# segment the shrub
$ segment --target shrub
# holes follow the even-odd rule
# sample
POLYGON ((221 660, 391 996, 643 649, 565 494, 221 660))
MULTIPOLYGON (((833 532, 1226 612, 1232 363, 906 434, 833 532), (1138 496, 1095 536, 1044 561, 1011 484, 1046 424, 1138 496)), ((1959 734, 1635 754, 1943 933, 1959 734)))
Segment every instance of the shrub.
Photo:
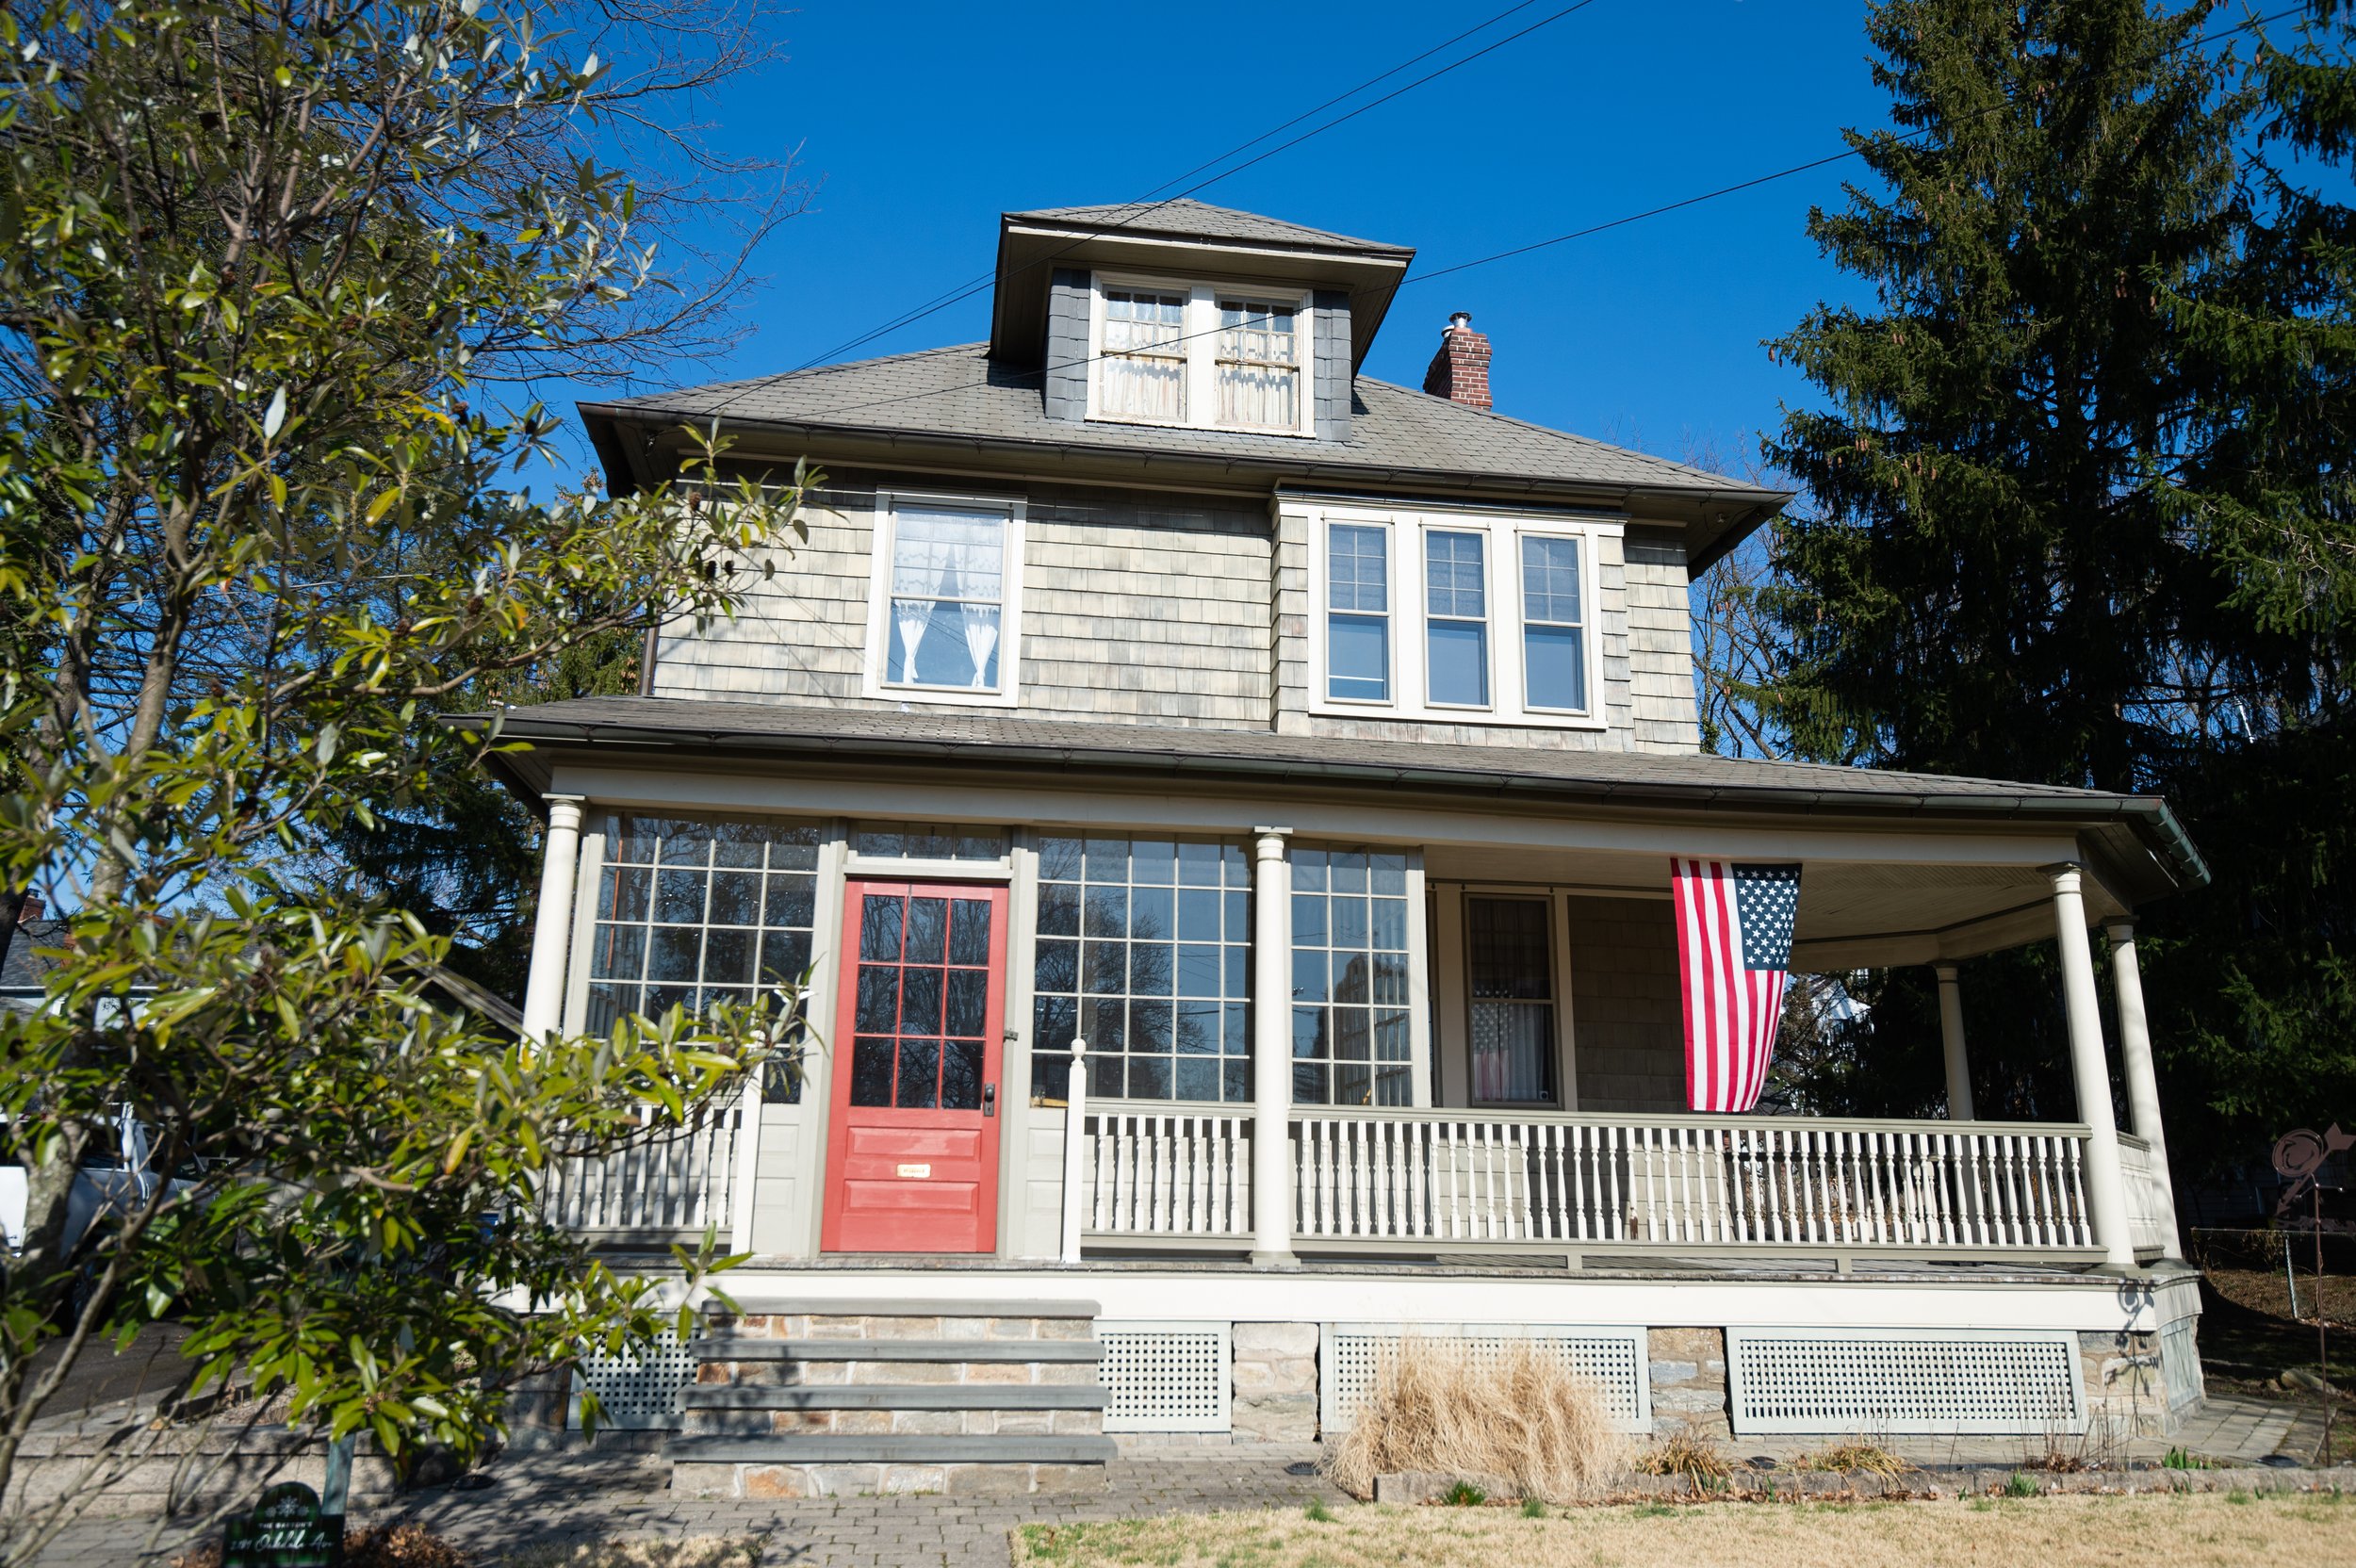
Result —
POLYGON ((1475 1357, 1461 1341, 1410 1339, 1380 1359, 1374 1389, 1352 1428, 1328 1454, 1326 1474, 1353 1495, 1369 1495, 1376 1475, 1417 1470, 1478 1480, 1486 1488, 1555 1504, 1600 1494, 1625 1469, 1626 1446, 1598 1391, 1554 1357, 1521 1344, 1492 1357, 1475 1357))

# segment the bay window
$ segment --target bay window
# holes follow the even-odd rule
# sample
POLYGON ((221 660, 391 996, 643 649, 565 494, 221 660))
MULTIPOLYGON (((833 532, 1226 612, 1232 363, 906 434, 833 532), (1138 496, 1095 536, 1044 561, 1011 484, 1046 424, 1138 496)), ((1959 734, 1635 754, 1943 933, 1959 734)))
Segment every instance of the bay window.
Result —
POLYGON ((1016 685, 1022 547, 1022 503, 880 493, 877 501, 865 694, 1003 706, 1013 704, 1016 685))
POLYGON ((1311 710, 1331 714, 1572 728, 1602 727, 1592 596, 1596 541, 1621 532, 1618 519, 1423 509, 1375 510, 1338 504, 1308 512, 1311 710))
POLYGON ((1090 418, 1299 436, 1314 435, 1313 401, 1307 384, 1314 315, 1308 295, 1104 277, 1095 279, 1089 380, 1090 418))

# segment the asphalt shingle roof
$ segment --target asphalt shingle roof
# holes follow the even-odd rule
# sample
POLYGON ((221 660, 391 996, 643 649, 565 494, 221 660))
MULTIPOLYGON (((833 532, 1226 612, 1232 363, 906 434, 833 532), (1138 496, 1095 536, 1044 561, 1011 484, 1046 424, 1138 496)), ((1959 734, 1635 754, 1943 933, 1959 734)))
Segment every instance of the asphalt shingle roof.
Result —
POLYGON ((917 433, 1123 451, 1263 460, 1273 465, 1393 474, 1405 470, 1448 477, 1506 476, 1513 480, 1767 498, 1776 495, 1738 480, 1360 376, 1348 438, 1337 442, 1251 433, 1050 419, 1045 412, 1038 371, 1011 369, 991 362, 985 344, 970 344, 585 405, 582 412, 695 421, 712 418, 817 429, 917 433))
POLYGON ((1162 203, 1136 203, 1042 209, 1005 214, 1008 222, 1192 239, 1227 240, 1328 251, 1350 251, 1371 254, 1413 255, 1412 248, 1335 234, 1185 197, 1162 203))

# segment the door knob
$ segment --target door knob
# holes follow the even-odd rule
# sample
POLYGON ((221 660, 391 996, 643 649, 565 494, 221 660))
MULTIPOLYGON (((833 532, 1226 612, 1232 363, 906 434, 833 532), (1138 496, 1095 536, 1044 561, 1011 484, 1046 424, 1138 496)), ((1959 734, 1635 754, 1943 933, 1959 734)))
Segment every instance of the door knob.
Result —
POLYGON ((982 1112, 986 1119, 994 1117, 995 1090, 995 1083, 988 1083, 983 1086, 982 1097, 982 1112))

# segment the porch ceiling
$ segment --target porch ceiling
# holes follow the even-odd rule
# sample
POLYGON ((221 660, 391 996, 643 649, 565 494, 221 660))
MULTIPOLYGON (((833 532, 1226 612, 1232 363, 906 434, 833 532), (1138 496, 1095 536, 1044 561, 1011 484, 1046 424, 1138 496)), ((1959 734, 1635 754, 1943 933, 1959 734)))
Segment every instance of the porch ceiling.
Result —
MULTIPOLYGON (((1824 971, 1964 958, 2050 938, 2053 931, 2051 886, 2040 869, 2023 866, 1804 860, 1793 965, 1801 971, 1824 971)), ((1427 874, 1434 881, 1503 888, 1554 886, 1588 896, 1627 897, 1666 902, 1670 895, 1668 864, 1654 854, 1535 853, 1525 847, 1450 846, 1427 851, 1427 874)), ((2095 878, 2085 889, 2088 913, 2099 920, 2127 911, 2095 878)))

